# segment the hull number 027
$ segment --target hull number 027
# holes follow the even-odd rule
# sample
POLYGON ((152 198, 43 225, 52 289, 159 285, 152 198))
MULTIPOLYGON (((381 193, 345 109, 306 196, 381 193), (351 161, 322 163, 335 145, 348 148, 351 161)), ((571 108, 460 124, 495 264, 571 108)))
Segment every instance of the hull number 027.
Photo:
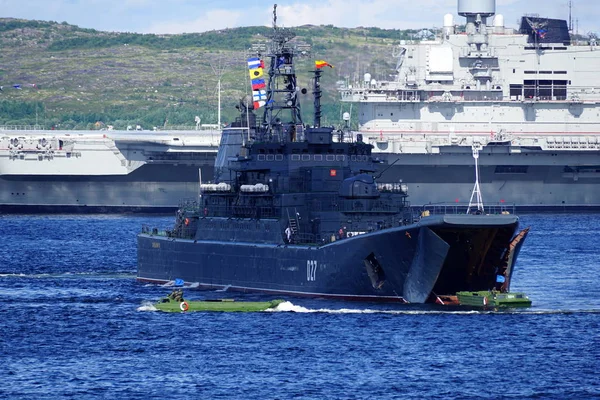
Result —
POLYGON ((315 281, 316 279, 317 261, 315 260, 307 260, 307 281, 315 281))

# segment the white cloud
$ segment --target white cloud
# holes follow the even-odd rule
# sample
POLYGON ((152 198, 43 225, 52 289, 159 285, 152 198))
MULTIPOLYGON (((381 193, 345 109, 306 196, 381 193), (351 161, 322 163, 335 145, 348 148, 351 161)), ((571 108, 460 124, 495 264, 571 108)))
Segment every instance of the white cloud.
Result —
MULTIPOLYGON (((398 0, 394 1, 384 0, 327 0, 316 3, 306 1, 300 2, 294 2, 277 8, 283 25, 288 26, 295 26, 307 24, 320 25, 326 25, 330 24, 340 27, 355 27, 360 26, 393 29, 415 29, 427 27, 440 27, 443 22, 443 16, 448 13, 454 14, 456 23, 464 23, 464 18, 457 15, 457 0, 398 0)), ((521 16, 525 14, 538 14, 543 17, 563 19, 568 19, 569 11, 567 1, 557 0, 553 1, 543 0, 496 0, 496 12, 504 15, 506 26, 517 28, 521 16)), ((600 8, 596 0, 575 0, 573 4, 573 20, 574 24, 578 23, 580 34, 592 30, 599 31, 600 8)))
POLYGON ((320 25, 326 25, 330 24, 340 27, 355 27, 359 26, 402 29, 428 27, 436 24, 440 25, 444 14, 453 9, 451 5, 456 4, 454 0, 421 0, 417 7, 409 5, 407 0, 393 2, 386 0, 374 0, 370 1, 358 0, 331 0, 315 5, 297 3, 289 6, 282 6, 280 13, 282 23, 286 26, 295 26, 307 24, 320 25), (445 9, 449 11, 439 12, 445 9))
POLYGON ((191 33, 211 31, 212 30, 237 27, 247 25, 247 19, 243 18, 246 15, 240 11, 236 11, 219 9, 210 10, 191 20, 185 20, 158 22, 151 24, 141 32, 147 33, 166 34, 191 33))
MULTIPOLYGON (((209 30, 241 26, 271 25, 272 2, 278 3, 278 25, 290 27, 308 24, 319 25, 332 25, 340 27, 355 27, 360 26, 402 29, 441 26, 445 13, 452 13, 459 24, 465 20, 457 15, 457 0, 274 0, 267 2, 260 0, 82 0, 0 0, 0 9, 3 17, 63 21, 83 27, 101 30, 164 33, 201 32, 209 30)), ((567 19, 569 12, 567 0, 496 0, 496 11, 504 15, 506 26, 517 27, 517 22, 524 13, 536 13, 544 17, 567 19)), ((596 0, 574 0, 573 5, 573 19, 580 33, 600 30, 600 8, 596 0)))

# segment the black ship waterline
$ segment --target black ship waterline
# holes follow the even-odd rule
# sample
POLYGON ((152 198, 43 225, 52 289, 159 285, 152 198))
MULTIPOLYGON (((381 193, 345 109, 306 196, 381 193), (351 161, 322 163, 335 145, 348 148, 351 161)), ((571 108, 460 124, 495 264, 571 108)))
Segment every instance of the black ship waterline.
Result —
POLYGON ((202 194, 198 201, 183 203, 177 213, 174 228, 164 231, 145 227, 138 237, 138 281, 164 283, 178 279, 200 287, 303 296, 421 303, 460 291, 497 290, 508 291, 517 256, 527 232, 518 233, 518 217, 505 213, 493 215, 412 215, 407 200, 407 187, 399 183, 378 183, 373 176, 378 162, 371 154, 372 146, 330 127, 320 127, 320 68, 315 68, 313 83, 315 118, 313 126, 303 124, 298 97, 302 92, 297 85, 295 73, 293 35, 274 26, 264 104, 243 101, 240 105, 241 118, 224 129, 215 166, 215 183, 201 185, 202 194), (265 108, 261 121, 254 108, 261 105, 265 108))

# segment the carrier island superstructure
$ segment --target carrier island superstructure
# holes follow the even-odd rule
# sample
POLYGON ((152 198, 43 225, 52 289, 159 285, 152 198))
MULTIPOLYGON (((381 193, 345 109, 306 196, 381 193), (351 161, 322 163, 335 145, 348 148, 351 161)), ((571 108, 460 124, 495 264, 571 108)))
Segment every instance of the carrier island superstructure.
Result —
POLYGON ((457 32, 452 14, 445 15, 442 35, 434 40, 401 43, 395 52, 396 66, 393 80, 379 80, 367 72, 360 82, 347 83, 340 88, 343 101, 358 103, 359 131, 392 167, 382 174, 386 181, 403 179, 410 189, 411 203, 461 201, 469 198, 473 185, 473 151, 478 151, 482 196, 487 203, 510 202, 526 208, 553 209, 600 208, 600 59, 600 48, 593 38, 584 45, 572 43, 567 21, 529 16, 523 16, 518 30, 505 28, 503 15, 496 14, 496 0, 458 0, 458 15, 466 17, 465 32, 457 32))
MULTIPOLYGON (((433 203, 467 203, 472 194, 475 175, 473 154, 477 151, 481 195, 487 204, 514 204, 522 210, 563 211, 600 210, 600 48, 593 40, 585 44, 572 43, 567 21, 524 16, 518 29, 506 28, 493 0, 458 0, 458 14, 466 18, 465 31, 455 29, 454 15, 446 14, 441 37, 434 40, 402 43, 397 47, 395 79, 386 82, 366 73, 359 81, 340 86, 341 100, 358 105, 359 130, 364 141, 374 145, 373 154, 381 160, 381 180, 407 184, 412 207, 433 203)), ((31 212, 162 211, 175 210, 181 199, 198 197, 199 183, 212 180, 220 133, 214 129, 180 132, 95 132, 12 130, 0 130, 0 212, 31 212)))

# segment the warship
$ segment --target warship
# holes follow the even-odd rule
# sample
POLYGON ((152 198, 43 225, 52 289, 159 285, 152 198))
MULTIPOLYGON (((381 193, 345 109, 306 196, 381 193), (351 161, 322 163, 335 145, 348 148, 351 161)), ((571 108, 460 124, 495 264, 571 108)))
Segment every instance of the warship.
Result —
POLYGON ((200 199, 183 202, 176 213, 174 225, 168 229, 144 226, 137 237, 137 281, 161 284, 176 281, 199 288, 353 300, 389 301, 415 303, 435 302, 461 291, 497 290, 508 292, 518 254, 528 230, 519 231, 519 218, 505 210, 484 209, 476 180, 472 193, 477 199, 466 213, 438 213, 439 208, 432 207, 415 216, 408 204, 408 188, 403 183, 379 181, 378 160, 372 153, 373 146, 347 131, 321 126, 321 77, 328 62, 316 60, 312 81, 315 120, 311 126, 302 120, 299 97, 306 93, 298 85, 294 60, 298 53, 292 32, 277 27, 275 10, 271 43, 267 50, 248 59, 254 97, 239 102, 240 117, 222 132, 213 182, 200 184, 200 199), (261 56, 271 61, 266 68, 261 56))
MULTIPOLYGON (((478 149, 482 193, 488 204, 514 204, 519 211, 600 211, 600 76, 600 51, 594 38, 585 44, 572 40, 567 21, 533 16, 524 16, 518 29, 507 28, 494 0, 458 0, 458 14, 466 18, 465 28, 459 31, 451 14, 445 15, 441 35, 434 39, 400 41, 393 52, 395 69, 378 68, 383 76, 360 70, 360 79, 345 82, 338 87, 341 99, 360 123, 354 137, 360 133, 364 142, 373 145, 373 154, 383 162, 376 166, 386 182, 409 184, 411 190, 411 204, 415 208, 440 202, 466 203, 471 193, 474 148, 478 149)), ((99 133, 0 128, 0 212, 163 212, 176 210, 180 199, 197 197, 200 177, 213 177, 221 126, 188 131, 104 131, 99 133)))
POLYGON ((472 147, 481 147, 479 163, 482 194, 488 203, 514 202, 521 210, 543 211, 600 209, 600 79, 596 71, 600 69, 600 50, 594 37, 584 44, 573 42, 567 21, 533 16, 523 16, 518 30, 505 27, 503 15, 496 13, 496 0, 458 0, 458 14, 466 18, 464 29, 458 30, 452 14, 444 15, 441 35, 434 39, 402 41, 395 49, 393 80, 381 73, 383 79, 366 71, 360 81, 342 83, 339 88, 343 102, 358 103, 359 133, 374 146, 381 159, 395 165, 382 175, 387 180, 401 180, 411 186, 411 198, 421 202, 462 201, 470 195, 471 183, 466 172, 473 164, 472 147))

